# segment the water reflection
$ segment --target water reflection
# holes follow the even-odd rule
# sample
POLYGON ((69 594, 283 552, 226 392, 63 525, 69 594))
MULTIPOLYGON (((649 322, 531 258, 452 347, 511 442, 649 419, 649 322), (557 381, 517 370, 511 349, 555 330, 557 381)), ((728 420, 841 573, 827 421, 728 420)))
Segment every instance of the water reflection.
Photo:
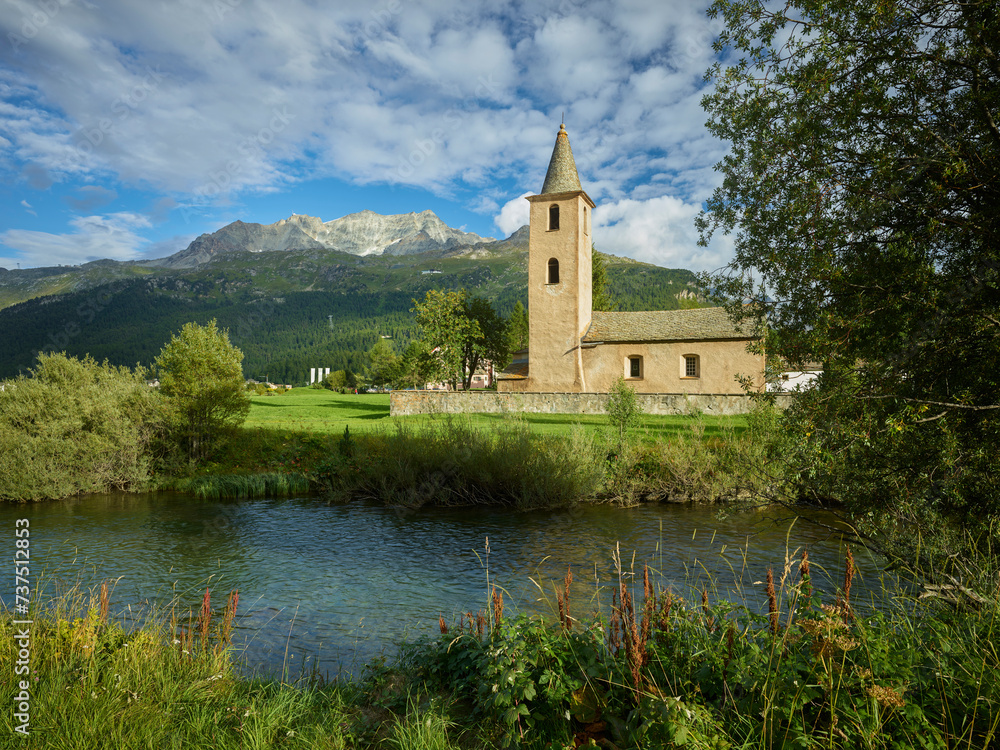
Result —
MULTIPOLYGON (((247 668, 273 671, 315 666, 322 672, 354 671, 373 655, 401 640, 434 632, 439 614, 450 620, 486 605, 487 577, 508 592, 507 612, 552 612, 554 589, 570 566, 574 570, 573 607, 578 617, 608 602, 605 586, 617 576, 611 555, 618 547, 626 568, 651 565, 661 586, 688 593, 709 586, 713 597, 746 598, 749 606, 764 607, 762 580, 769 566, 777 575, 796 564, 801 548, 808 545, 813 572, 830 587, 843 576, 844 548, 836 531, 776 510, 718 517, 713 507, 651 506, 629 509, 598 507, 528 513, 472 508, 407 511, 363 504, 329 505, 315 498, 242 502, 204 502, 172 493, 96 496, 53 503, 0 507, 0 519, 11 529, 16 518, 30 519, 33 573, 94 585, 105 579, 117 579, 112 602, 118 609, 147 602, 197 611, 206 584, 219 605, 232 588, 241 594, 237 639, 245 647, 247 668)), ((855 551, 862 580, 855 582, 855 598, 864 596, 865 587, 879 589, 880 562, 855 551)), ((10 606, 13 583, 6 579, 1 596, 10 606)), ((830 520, 814 514, 812 521, 830 520)))

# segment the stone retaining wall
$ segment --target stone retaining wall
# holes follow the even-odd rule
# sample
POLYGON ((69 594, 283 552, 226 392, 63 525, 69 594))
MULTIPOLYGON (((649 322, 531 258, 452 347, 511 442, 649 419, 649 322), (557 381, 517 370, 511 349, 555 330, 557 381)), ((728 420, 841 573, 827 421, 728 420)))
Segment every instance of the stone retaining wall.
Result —
MULTIPOLYGON (((603 393, 502 393, 487 391, 456 392, 436 391, 409 391, 397 390, 390 393, 390 412, 392 416, 440 413, 493 413, 516 412, 576 414, 604 414, 608 395, 603 393)), ((699 410, 706 414, 726 415, 747 413, 753 404, 745 394, 635 394, 638 403, 645 414, 685 414, 699 410)), ((776 394, 779 409, 786 405, 792 394, 776 394)))

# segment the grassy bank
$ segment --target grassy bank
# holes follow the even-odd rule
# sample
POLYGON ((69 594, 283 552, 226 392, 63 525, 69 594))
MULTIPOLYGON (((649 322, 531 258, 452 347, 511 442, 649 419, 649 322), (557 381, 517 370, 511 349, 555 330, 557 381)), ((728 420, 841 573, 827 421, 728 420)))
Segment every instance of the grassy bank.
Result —
MULTIPOLYGON (((180 619, 168 612, 152 613, 143 629, 127 630, 109 620, 106 595, 73 590, 51 601, 45 612, 33 612, 30 633, 30 672, 3 681, 0 693, 7 709, 0 720, 5 747, 36 748, 229 748, 264 747, 350 748, 344 727, 347 719, 346 705, 354 693, 350 687, 296 689, 273 681, 239 678, 228 643, 235 601, 213 614, 211 601, 201 614, 180 619), (24 719, 15 719, 9 709, 22 689, 21 679, 28 683, 30 724, 27 738, 14 730, 24 719)), ((21 628, 7 612, 0 619, 0 662, 13 668, 20 646, 12 638, 21 628)))
MULTIPOLYGON (((376 660, 358 680, 290 682, 239 677, 227 637, 237 609, 232 597, 184 618, 167 611, 151 617, 141 630, 128 632, 110 620, 105 596, 72 592, 31 615, 30 736, 17 741, 24 748, 299 748, 570 748, 582 745, 621 748, 983 748, 995 746, 1000 728, 1000 688, 996 601, 956 609, 885 593, 878 609, 861 609, 851 600, 849 571, 835 597, 820 599, 805 559, 764 574, 744 606, 708 600, 688 601, 659 586, 649 570, 622 570, 600 620, 576 620, 569 582, 557 595, 553 621, 505 615, 503 592, 493 589, 481 610, 440 626, 441 636, 404 645, 394 661, 376 660)), ((18 659, 11 613, 0 613, 0 661, 11 666, 18 659)), ((0 700, 11 707, 19 686, 6 679, 0 687, 0 700)), ((4 736, 15 736, 11 711, 0 720, 4 736)))
POLYGON ((486 424, 466 414, 419 421, 398 420, 355 432, 348 424, 342 434, 275 429, 240 429, 226 442, 213 461, 201 466, 196 475, 177 480, 170 486, 206 497, 246 497, 287 494, 286 488, 253 492, 247 487, 274 487, 273 479, 283 476, 308 477, 312 487, 336 501, 363 499, 404 506, 489 504, 525 508, 560 506, 580 501, 631 504, 647 501, 717 502, 770 497, 778 481, 767 475, 766 444, 757 438, 766 428, 755 415, 739 429, 700 416, 686 417, 672 425, 671 433, 632 442, 624 450, 603 431, 566 423, 559 434, 538 434, 529 420, 513 414, 486 424), (707 422, 715 423, 711 438, 707 422))
MULTIPOLYGON (((321 489, 338 499, 361 497, 408 505, 489 503, 528 507, 586 501, 693 500, 707 502, 746 495, 747 467, 753 467, 751 425, 745 416, 644 416, 632 430, 627 451, 609 437, 605 415, 506 414, 430 415, 391 418, 388 394, 339 394, 323 389, 302 388, 278 395, 253 395, 250 416, 242 427, 218 430, 196 462, 156 422, 154 410, 118 420, 134 429, 136 440, 111 444, 102 419, 87 417, 87 410, 70 403, 57 428, 24 432, 37 418, 19 416, 23 401, 9 397, 0 441, 11 448, 1 453, 9 470, 0 477, 0 499, 23 501, 58 498, 82 492, 159 489, 186 491, 202 499, 284 496, 321 489), (350 445, 344 442, 345 432, 353 437, 350 445)), ((73 392, 81 403, 107 410, 108 391, 91 382, 96 375, 73 392)), ((149 389, 133 376, 116 405, 132 406, 132 394, 149 397, 149 389)), ((56 359, 55 365, 102 373, 100 366, 56 359)), ((19 395, 52 385, 39 378, 17 388, 19 395)))
POLYGON ((713 502, 718 500, 760 496, 769 491, 770 478, 753 474, 762 465, 758 438, 762 425, 744 416, 645 416, 632 432, 633 439, 624 453, 610 435, 604 415, 424 415, 390 419, 387 394, 344 395, 316 389, 297 389, 283 395, 256 397, 247 423, 200 472, 209 477, 230 474, 302 473, 335 500, 362 498, 402 505, 502 504, 522 508, 561 505, 578 501, 614 501, 626 503, 654 500, 713 502))

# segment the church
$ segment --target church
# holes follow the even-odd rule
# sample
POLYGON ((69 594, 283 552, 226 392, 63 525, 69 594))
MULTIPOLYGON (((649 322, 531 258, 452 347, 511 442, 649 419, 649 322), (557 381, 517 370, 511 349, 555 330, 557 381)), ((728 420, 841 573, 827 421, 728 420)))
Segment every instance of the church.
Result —
POLYGON ((620 375, 637 393, 726 395, 743 393, 736 376, 749 376, 754 384, 763 388, 764 357, 746 350, 753 338, 734 327, 723 308, 638 312, 592 311, 592 212, 596 205, 581 186, 567 132, 561 124, 541 192, 526 199, 530 202, 528 279, 529 348, 515 353, 513 363, 497 377, 498 392, 543 393, 607 393, 620 375))

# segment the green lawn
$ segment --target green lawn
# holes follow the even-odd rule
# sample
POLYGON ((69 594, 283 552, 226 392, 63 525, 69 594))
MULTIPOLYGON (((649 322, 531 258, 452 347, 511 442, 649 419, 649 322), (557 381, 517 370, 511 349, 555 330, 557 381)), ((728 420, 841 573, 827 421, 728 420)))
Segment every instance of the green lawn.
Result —
MULTIPOLYGON (((448 417, 441 415, 422 415, 392 418, 389 414, 389 394, 337 394, 325 389, 297 388, 279 396, 253 396, 251 409, 245 428, 270 428, 342 434, 346 426, 353 432, 393 427, 397 421, 416 426, 448 417)), ((573 425, 581 425, 589 432, 597 431, 607 424, 605 415, 551 414, 526 413, 519 416, 537 433, 548 435, 566 435, 573 425)), ((653 437, 690 431, 694 419, 686 416, 647 415, 643 417, 637 433, 653 437)), ((706 437, 721 435, 728 427, 740 432, 746 427, 745 416, 702 416, 699 421, 704 427, 706 437)), ((488 428, 511 416, 496 414, 473 414, 463 416, 474 425, 488 428)))

